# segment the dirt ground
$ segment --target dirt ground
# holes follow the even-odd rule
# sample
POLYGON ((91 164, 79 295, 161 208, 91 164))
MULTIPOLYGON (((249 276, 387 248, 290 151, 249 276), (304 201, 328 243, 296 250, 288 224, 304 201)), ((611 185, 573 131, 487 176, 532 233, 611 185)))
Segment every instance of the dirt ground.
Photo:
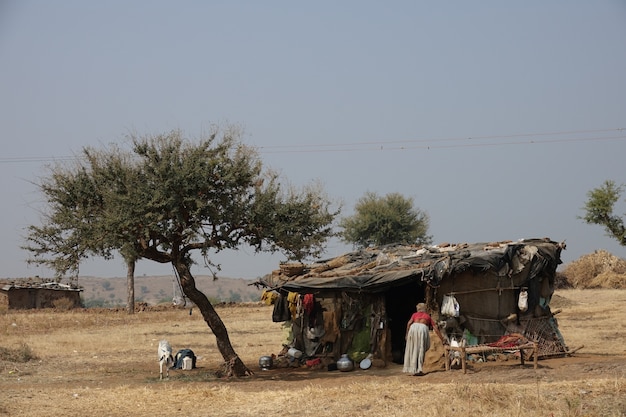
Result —
MULTIPOLYGON (((73 415, 154 415, 154 410, 185 411, 184 415, 263 415, 270 408, 284 404, 295 390, 311 397, 342 398, 326 408, 328 414, 355 415, 409 415, 416 405, 399 393, 437 390, 437 395, 462 397, 467 390, 478 390, 463 407, 474 415, 508 415, 505 410, 523 403, 514 396, 531 393, 542 408, 554 410, 553 415, 607 415, 626 416, 626 320, 626 312, 622 307, 626 301, 626 290, 568 290, 555 295, 554 302, 560 330, 569 348, 576 351, 572 355, 540 359, 536 371, 531 360, 522 366, 517 358, 479 363, 469 362, 466 374, 459 369, 445 370, 441 343, 435 337, 425 365, 426 375, 418 377, 402 374, 402 365, 391 363, 382 368, 374 367, 345 372, 303 367, 261 370, 258 365, 259 356, 278 352, 282 338, 279 324, 271 323, 271 308, 264 307, 223 309, 218 311, 229 330, 235 349, 255 375, 243 378, 219 378, 215 375, 221 362, 212 337, 198 314, 190 315, 184 312, 160 312, 129 316, 122 312, 113 314, 55 313, 7 313, 0 316, 0 347, 17 346, 23 342, 33 349, 36 359, 25 362, 0 360, 0 415, 20 416, 73 415), (159 338, 166 336, 175 347, 189 342, 198 355, 198 367, 190 371, 172 370, 168 379, 160 381, 155 353, 159 338), (362 389, 382 392, 385 401, 369 400, 367 412, 361 412, 362 389), (490 404, 489 395, 491 388, 509 392, 506 402, 490 404), (216 408, 215 412, 198 411, 193 408, 197 403, 216 408), (262 408, 257 397, 274 400, 262 408), (611 401, 608 415, 604 408, 607 401, 611 401), (82 328, 70 328, 73 324, 82 328)), ((317 415, 305 401, 283 415, 317 415)), ((431 410, 423 415, 456 416, 458 412, 431 410)))
MULTIPOLYGON (((384 368, 373 366, 364 371, 357 366, 351 372, 330 371, 324 366, 309 368, 305 366, 294 368, 273 367, 269 370, 261 370, 258 365, 258 349, 252 348, 242 354, 243 360, 255 374, 251 377, 230 379, 218 378, 219 367, 213 358, 200 358, 196 369, 190 371, 170 370, 170 381, 221 381, 225 383, 238 384, 252 391, 264 389, 269 382, 278 383, 282 382, 305 381, 312 383, 322 383, 326 386, 351 384, 388 377, 399 376, 430 383, 447 383, 461 380, 470 383, 534 383, 540 379, 549 382, 612 377, 626 378, 626 348, 622 342, 626 339, 626 324, 621 316, 626 315, 620 308, 609 311, 604 307, 598 308, 598 302, 586 301, 585 293, 569 290, 562 296, 555 296, 555 304, 569 312, 560 313, 559 326, 572 354, 549 358, 543 358, 538 361, 538 369, 534 370, 532 360, 521 365, 519 358, 510 355, 494 361, 478 362, 467 361, 467 373, 457 368, 446 371, 441 344, 435 337, 427 354, 425 368, 426 376, 410 376, 402 373, 402 365, 388 362, 384 368), (591 314, 596 317, 583 317, 582 324, 576 325, 570 316, 581 317, 587 303, 595 309, 591 314)), ((15 365, 14 373, 26 376, 20 382, 21 387, 34 387, 61 379, 66 386, 80 386, 90 382, 102 388, 119 385, 120 378, 128 384, 139 384, 157 381, 156 365, 151 361, 145 361, 143 353, 140 360, 134 360, 132 352, 106 362, 107 352, 96 352, 93 357, 77 361, 70 353, 66 359, 59 358, 55 361, 35 361, 15 365)), ((626 291, 600 290, 593 293, 597 299, 603 298, 614 303, 626 302, 626 291)), ((274 348, 280 347, 277 341, 274 348)), ((200 330, 205 325, 200 323, 200 330)))
POLYGON ((576 354, 569 357, 545 359, 540 360, 536 371, 531 362, 521 366, 519 360, 510 360, 506 362, 492 362, 469 364, 466 375, 459 369, 446 370, 438 366, 428 365, 424 376, 412 376, 402 373, 402 365, 390 364, 384 368, 371 368, 367 370, 356 369, 349 372, 301 369, 274 369, 266 371, 258 370, 252 378, 243 385, 252 391, 258 391, 267 386, 268 381, 290 383, 296 381, 322 384, 326 386, 343 386, 367 382, 367 381, 399 376, 416 383, 500 383, 534 384, 538 381, 557 382, 596 379, 605 379, 609 377, 626 378, 626 355, 602 355, 576 354))
MULTIPOLYGON (((278 387, 282 385, 291 386, 294 382, 325 385, 325 387, 346 386, 395 377, 401 377, 416 383, 503 383, 532 384, 542 381, 547 383, 610 378, 626 379, 626 356, 618 354, 587 354, 578 352, 570 356, 541 359, 538 363, 538 369, 534 370, 532 361, 528 361, 522 366, 518 359, 478 363, 469 362, 466 374, 459 369, 444 370, 443 362, 425 365, 426 375, 414 376, 402 373, 402 365, 391 363, 383 368, 372 367, 364 371, 357 367, 350 372, 329 371, 324 368, 310 369, 305 366, 298 368, 276 368, 264 370, 247 361, 255 375, 242 378, 217 378, 215 367, 200 366, 190 371, 170 370, 169 382, 217 382, 237 385, 238 389, 254 392, 263 391, 271 384, 278 387)), ((93 367, 59 361, 57 365, 34 363, 16 365, 14 372, 25 376, 17 380, 21 392, 43 388, 47 385, 62 381, 65 388, 80 388, 88 385, 102 389, 117 387, 122 382, 132 386, 159 382, 155 363, 134 363, 130 355, 127 360, 113 361, 105 367, 93 367)))

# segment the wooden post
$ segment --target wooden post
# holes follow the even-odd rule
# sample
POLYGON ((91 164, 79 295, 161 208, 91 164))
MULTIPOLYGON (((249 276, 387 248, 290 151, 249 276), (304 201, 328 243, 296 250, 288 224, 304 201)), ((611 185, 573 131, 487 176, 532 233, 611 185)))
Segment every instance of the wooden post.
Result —
POLYGON ((466 372, 466 357, 465 346, 462 346, 461 349, 461 358, 462 370, 465 375, 466 372))

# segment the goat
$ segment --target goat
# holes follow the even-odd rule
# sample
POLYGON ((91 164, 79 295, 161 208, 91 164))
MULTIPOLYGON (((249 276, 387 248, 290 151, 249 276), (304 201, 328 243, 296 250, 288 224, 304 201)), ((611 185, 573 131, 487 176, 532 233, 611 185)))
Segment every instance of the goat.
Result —
POLYGON ((169 378, 169 370, 174 364, 174 359, 172 354, 172 350, 171 346, 167 340, 160 340, 158 348, 158 353, 160 372, 160 379, 163 379, 163 369, 165 366, 166 378, 169 378))

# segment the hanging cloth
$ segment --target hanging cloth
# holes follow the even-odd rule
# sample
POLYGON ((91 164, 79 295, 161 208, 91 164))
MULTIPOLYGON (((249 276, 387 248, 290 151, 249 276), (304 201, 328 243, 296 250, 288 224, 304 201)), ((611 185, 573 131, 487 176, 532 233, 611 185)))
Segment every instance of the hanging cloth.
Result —
POLYGON ((287 321, 291 319, 291 312, 289 311, 287 297, 286 297, 279 293, 275 301, 274 306, 272 317, 273 322, 282 322, 287 321))
POLYGON ((295 320, 298 316, 298 304, 300 296, 298 293, 294 292, 289 292, 287 297, 288 303, 288 308, 289 308, 292 320, 295 320))
POLYGON ((303 306, 304 310, 309 316, 313 313, 315 306, 315 302, 314 295, 312 294, 306 294, 304 295, 303 306))

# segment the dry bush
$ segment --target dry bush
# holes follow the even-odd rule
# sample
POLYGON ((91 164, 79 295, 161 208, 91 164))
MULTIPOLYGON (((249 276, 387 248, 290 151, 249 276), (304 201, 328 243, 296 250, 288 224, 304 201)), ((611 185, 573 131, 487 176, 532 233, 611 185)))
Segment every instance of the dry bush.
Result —
POLYGON ((604 250, 598 250, 593 253, 583 256, 567 265, 562 272, 566 281, 570 283, 573 288, 587 289, 588 288, 605 288, 622 289, 626 288, 626 260, 619 258, 604 250))
POLYGON ((53 307, 58 310, 66 311, 72 309, 76 307, 75 302, 69 298, 63 297, 64 298, 60 298, 53 301, 53 307))
POLYGON ((31 348, 27 344, 23 343, 21 345, 15 348, 9 348, 0 346, 0 361, 14 362, 21 363, 25 363, 37 359, 31 348))
POLYGON ((555 277, 554 283, 554 287, 557 289, 569 289, 573 288, 573 286, 566 275, 564 273, 560 272, 556 272, 555 277))

